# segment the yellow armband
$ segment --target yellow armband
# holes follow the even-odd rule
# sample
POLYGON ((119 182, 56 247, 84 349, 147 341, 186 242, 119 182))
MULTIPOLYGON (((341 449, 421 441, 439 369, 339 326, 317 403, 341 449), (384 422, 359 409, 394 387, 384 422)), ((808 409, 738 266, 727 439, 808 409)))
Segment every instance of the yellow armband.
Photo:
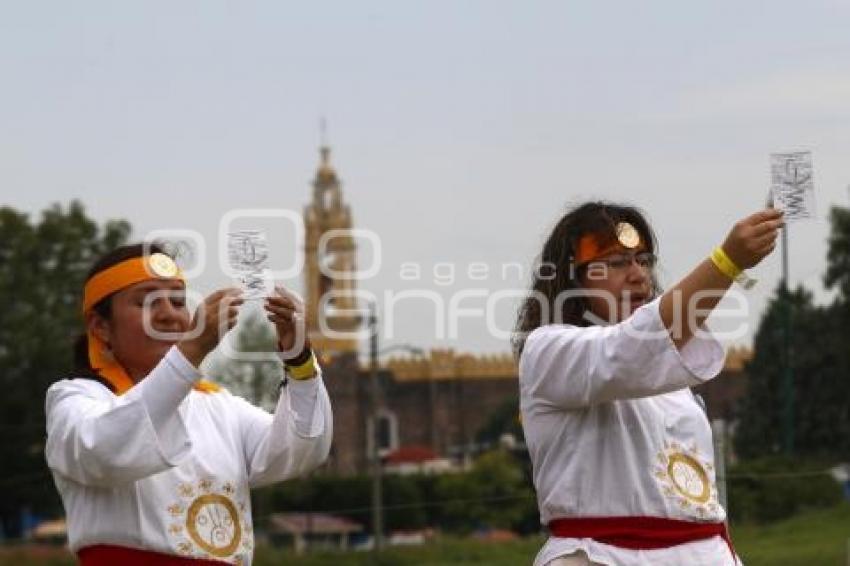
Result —
POLYGON ((739 284, 746 289, 750 289, 755 285, 757 281, 747 275, 745 271, 738 267, 720 246, 717 246, 710 255, 710 259, 720 272, 739 284))
POLYGON ((296 366, 284 365, 289 376, 296 380, 304 380, 309 379, 315 376, 317 372, 317 364, 315 355, 312 351, 306 362, 296 366))

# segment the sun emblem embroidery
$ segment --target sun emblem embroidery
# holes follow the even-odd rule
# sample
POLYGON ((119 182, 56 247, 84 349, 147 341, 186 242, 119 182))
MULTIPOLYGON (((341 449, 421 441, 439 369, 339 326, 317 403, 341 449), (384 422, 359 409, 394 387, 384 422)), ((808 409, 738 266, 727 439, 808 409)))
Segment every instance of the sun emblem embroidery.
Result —
POLYGON ((657 455, 657 462, 653 474, 660 485, 663 493, 668 497, 676 501, 680 508, 691 511, 701 517, 715 515, 719 510, 716 487, 712 478, 713 474, 713 467, 711 463, 700 458, 695 446, 687 448, 673 442, 657 455))
POLYGON ((232 482, 223 482, 219 485, 213 478, 205 478, 198 481, 196 485, 189 483, 183 483, 177 486, 176 492, 180 500, 168 506, 166 510, 171 519, 167 531, 174 541, 176 551, 181 555, 202 558, 216 558, 225 559, 236 564, 243 564, 247 558, 241 553, 250 554, 253 550, 253 534, 250 523, 250 511, 245 501, 235 502, 236 488, 232 482))
POLYGON ((207 494, 196 498, 190 506, 187 514, 186 523, 189 534, 194 543, 208 553, 217 557, 225 557, 231 555, 238 548, 241 541, 241 526, 238 513, 232 501, 223 495, 215 494, 207 494))

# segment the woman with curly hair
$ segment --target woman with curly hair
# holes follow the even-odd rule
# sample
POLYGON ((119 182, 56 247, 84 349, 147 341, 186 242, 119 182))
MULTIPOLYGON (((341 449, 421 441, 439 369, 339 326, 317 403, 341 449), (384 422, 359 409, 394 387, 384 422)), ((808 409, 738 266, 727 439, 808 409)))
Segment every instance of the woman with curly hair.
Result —
POLYGON ((721 245, 672 288, 662 293, 655 278, 657 244, 649 223, 635 207, 593 201, 576 207, 562 217, 543 246, 531 291, 520 309, 513 345, 519 360, 520 399, 523 428, 531 458, 541 520, 551 535, 535 559, 535 566, 578 565, 659 566, 735 565, 739 563, 725 527, 726 513, 717 499, 711 430, 706 415, 689 388, 716 377, 724 365, 724 350, 703 324, 735 280, 748 288, 753 282, 744 271, 759 264, 774 248, 783 213, 772 209, 762 210, 736 223, 721 245))

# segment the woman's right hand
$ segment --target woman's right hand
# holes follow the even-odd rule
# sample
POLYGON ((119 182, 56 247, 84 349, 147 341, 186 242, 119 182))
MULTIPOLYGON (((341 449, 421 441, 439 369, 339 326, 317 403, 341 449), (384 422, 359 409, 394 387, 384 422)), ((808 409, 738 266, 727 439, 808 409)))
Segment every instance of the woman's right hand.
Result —
POLYGON ((749 269, 759 264, 775 247, 779 229, 784 225, 783 211, 772 208, 767 208, 739 221, 735 224, 722 245, 723 250, 740 269, 749 269))
POLYGON ((206 297, 196 310, 188 333, 188 337, 180 341, 177 345, 186 358, 197 368, 205 357, 215 348, 226 333, 236 325, 238 314, 238 308, 244 301, 241 290, 236 288, 225 288, 217 291, 206 297))
MULTIPOLYGON (((721 271, 711 258, 705 258, 695 269, 662 295, 659 310, 662 322, 669 331, 674 344, 680 349, 693 338, 730 287, 732 280, 725 272, 721 271)), ((778 231, 784 224, 782 211, 768 208, 741 220, 735 224, 723 243, 722 248, 731 261, 740 269, 748 269, 757 265, 775 248, 778 231)))

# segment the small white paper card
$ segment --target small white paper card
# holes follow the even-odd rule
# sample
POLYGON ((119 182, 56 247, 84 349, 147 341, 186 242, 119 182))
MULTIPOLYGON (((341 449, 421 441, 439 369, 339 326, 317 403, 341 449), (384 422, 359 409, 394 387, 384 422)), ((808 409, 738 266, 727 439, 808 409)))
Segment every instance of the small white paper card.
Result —
POLYGON ((774 207, 785 212, 785 222, 793 221, 815 217, 815 207, 812 159, 811 152, 806 152, 778 153, 770 154, 771 170, 771 179, 770 196, 774 207))
POLYGON ((243 298, 247 300, 260 299, 271 295, 273 291, 273 282, 268 265, 269 251, 265 232, 258 230, 244 230, 228 233, 228 254, 229 266, 243 291, 243 298))

